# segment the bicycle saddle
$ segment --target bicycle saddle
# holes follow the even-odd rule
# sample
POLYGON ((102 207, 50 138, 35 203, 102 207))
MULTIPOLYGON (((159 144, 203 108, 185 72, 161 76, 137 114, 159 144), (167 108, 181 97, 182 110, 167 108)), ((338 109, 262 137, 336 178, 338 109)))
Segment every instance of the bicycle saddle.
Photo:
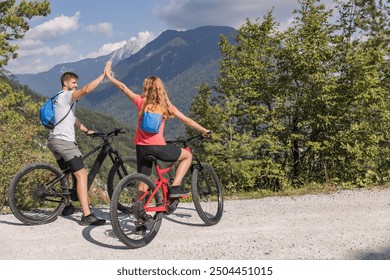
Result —
POLYGON ((147 161, 151 161, 156 162, 158 160, 155 156, 151 155, 147 155, 143 158, 147 161))

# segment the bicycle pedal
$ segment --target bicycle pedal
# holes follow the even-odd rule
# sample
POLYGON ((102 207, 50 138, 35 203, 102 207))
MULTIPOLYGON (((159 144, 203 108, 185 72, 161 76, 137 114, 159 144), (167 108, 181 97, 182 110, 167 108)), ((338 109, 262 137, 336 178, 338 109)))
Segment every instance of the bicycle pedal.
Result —
POLYGON ((172 213, 176 210, 179 203, 179 199, 170 199, 170 204, 168 205, 166 213, 168 214, 168 215, 172 213))
POLYGON ((140 213, 139 217, 145 222, 151 222, 153 221, 153 217, 145 212, 146 211, 144 211, 140 213))

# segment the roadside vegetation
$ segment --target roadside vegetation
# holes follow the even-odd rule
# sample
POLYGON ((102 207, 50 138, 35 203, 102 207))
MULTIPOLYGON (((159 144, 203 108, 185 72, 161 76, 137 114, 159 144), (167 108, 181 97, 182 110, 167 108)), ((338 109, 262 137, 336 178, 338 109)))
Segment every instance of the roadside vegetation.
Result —
POLYGON ((221 52, 220 73, 215 86, 202 85, 192 107, 191 116, 214 131, 212 142, 206 142, 198 149, 218 172, 227 193, 234 195, 245 193, 294 193, 368 187, 384 185, 390 181, 390 62, 390 6, 382 1, 334 1, 334 6, 330 9, 316 0, 298 1, 300 8, 295 11, 295 18, 290 27, 282 31, 270 11, 264 17, 253 22, 249 20, 232 37, 222 37, 220 41, 221 52))

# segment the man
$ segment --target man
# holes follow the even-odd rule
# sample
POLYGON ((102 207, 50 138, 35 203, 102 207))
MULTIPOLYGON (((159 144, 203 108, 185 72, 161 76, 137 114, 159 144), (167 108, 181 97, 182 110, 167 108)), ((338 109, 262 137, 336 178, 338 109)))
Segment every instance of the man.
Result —
MULTIPOLYGON (((87 172, 84 166, 81 153, 77 145, 75 138, 75 127, 88 134, 93 134, 93 131, 88 130, 75 116, 75 102, 92 91, 103 81, 105 74, 102 74, 81 88, 77 90, 78 82, 78 78, 77 74, 70 72, 66 72, 61 75, 62 92, 58 96, 55 105, 55 115, 57 120, 61 120, 69 111, 69 113, 50 133, 48 143, 48 148, 54 155, 61 170, 70 169, 77 181, 77 195, 81 204, 82 216, 80 225, 92 225, 96 226, 105 224, 106 220, 97 218, 90 210, 88 202, 88 183, 87 172)), ((70 215, 74 213, 75 209, 73 205, 69 204, 64 209, 62 215, 70 215)))

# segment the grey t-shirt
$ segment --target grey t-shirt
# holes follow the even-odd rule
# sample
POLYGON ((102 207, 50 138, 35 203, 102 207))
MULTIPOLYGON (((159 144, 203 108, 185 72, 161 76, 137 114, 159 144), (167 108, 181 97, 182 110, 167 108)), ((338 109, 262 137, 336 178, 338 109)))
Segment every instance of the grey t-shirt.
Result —
MULTIPOLYGON (((52 130, 50 132, 49 139, 62 139, 62 140, 75 142, 75 130, 74 125, 76 120, 75 115, 76 104, 74 104, 72 109, 64 120, 60 123, 52 130)), ((61 120, 68 112, 71 106, 74 101, 72 99, 72 95, 73 91, 63 92, 59 94, 54 105, 56 120, 57 122, 61 120)))

